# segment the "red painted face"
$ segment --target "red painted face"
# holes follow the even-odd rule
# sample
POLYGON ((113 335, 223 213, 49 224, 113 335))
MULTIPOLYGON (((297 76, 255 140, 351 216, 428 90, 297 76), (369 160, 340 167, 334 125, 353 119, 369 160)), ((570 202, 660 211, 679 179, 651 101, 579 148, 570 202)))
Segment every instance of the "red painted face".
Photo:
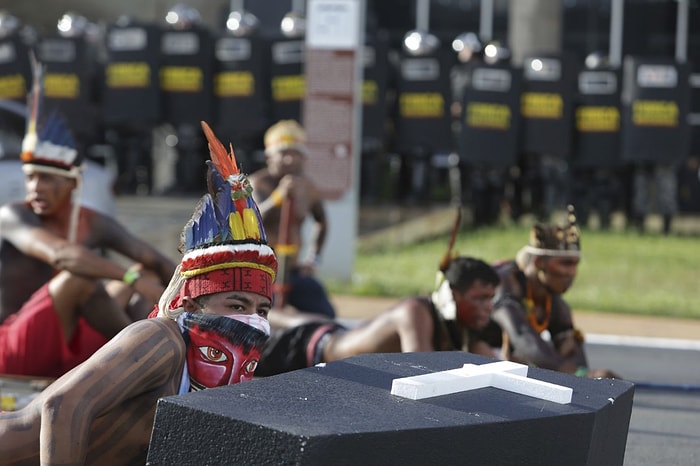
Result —
POLYGON ((193 389, 209 388, 238 383, 244 381, 251 380, 259 360, 263 345, 267 337, 263 332, 249 325, 226 316, 219 316, 199 314, 186 314, 183 323, 188 330, 189 342, 187 350, 187 356, 188 371, 193 389))
POLYGON ((457 308, 457 319, 466 326, 475 330, 481 330, 488 325, 493 307, 492 302, 495 295, 495 288, 492 284, 483 282, 482 280, 476 280, 470 288, 463 293, 455 293, 455 300, 457 308))

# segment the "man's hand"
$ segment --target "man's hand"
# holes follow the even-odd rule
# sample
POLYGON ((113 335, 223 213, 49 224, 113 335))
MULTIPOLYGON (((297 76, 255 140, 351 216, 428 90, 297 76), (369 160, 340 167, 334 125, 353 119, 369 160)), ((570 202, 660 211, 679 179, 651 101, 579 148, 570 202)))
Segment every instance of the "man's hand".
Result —
POLYGON ((134 291, 142 296, 146 300, 154 304, 158 302, 165 289, 159 277, 155 272, 145 268, 140 264, 133 267, 140 273, 140 276, 132 285, 134 291))
POLYGON ((310 207, 310 191, 308 182, 303 176, 288 174, 281 179, 278 186, 275 190, 278 192, 285 198, 294 200, 294 211, 296 216, 303 219, 308 215, 310 207))

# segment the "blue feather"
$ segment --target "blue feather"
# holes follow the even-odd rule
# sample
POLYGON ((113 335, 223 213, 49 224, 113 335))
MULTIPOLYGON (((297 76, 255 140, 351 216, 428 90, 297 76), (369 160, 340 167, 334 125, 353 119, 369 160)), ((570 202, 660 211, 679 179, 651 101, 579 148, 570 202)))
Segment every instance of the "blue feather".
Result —
POLYGON ((216 220, 218 223, 220 237, 220 241, 225 241, 233 238, 228 221, 230 213, 233 211, 233 204, 231 201, 231 186, 220 174, 214 163, 207 161, 209 167, 208 186, 215 205, 216 220))
POLYGON ((44 141, 48 141, 56 145, 73 149, 75 149, 76 145, 70 130, 62 117, 54 110, 46 119, 43 123, 39 131, 39 140, 44 141))

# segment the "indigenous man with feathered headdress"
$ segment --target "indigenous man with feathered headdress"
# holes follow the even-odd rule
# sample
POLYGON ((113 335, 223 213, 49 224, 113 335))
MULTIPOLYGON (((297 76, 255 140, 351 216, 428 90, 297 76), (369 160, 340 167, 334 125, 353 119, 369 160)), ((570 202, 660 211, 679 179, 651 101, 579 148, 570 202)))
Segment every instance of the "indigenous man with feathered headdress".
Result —
POLYGON ((277 267, 276 255, 267 244, 260 216, 245 175, 240 173, 232 153, 228 153, 207 125, 202 123, 213 159, 209 163, 208 192, 200 201, 182 233, 184 255, 152 317, 131 324, 84 363, 49 386, 27 407, 17 412, 0 414, 0 456, 6 463, 79 464, 145 464, 157 401, 161 397, 245 381, 252 377, 269 330, 267 315, 271 307, 272 289, 277 267))
POLYGON ((491 345, 502 348, 502 358, 543 368, 592 377, 615 377, 608 370, 589 370, 583 344, 583 334, 574 325, 572 310, 562 296, 573 284, 581 257, 580 234, 573 206, 569 205, 565 225, 537 223, 533 226, 528 243, 517 254, 515 260, 502 262, 495 266, 502 280, 495 297, 492 318, 502 332, 486 331, 501 338, 491 339, 491 345))
POLYGON ((0 374, 58 377, 86 359, 103 344, 135 319, 143 318, 158 300, 176 265, 169 258, 131 233, 114 218, 81 205, 78 200, 82 179, 82 155, 77 150, 67 123, 57 111, 46 112, 42 107, 43 83, 43 66, 33 61, 34 81, 28 104, 28 120, 21 153, 26 191, 25 201, 6 204, 0 208, 0 374), (109 259, 101 251, 113 251, 123 256, 131 265, 109 259))

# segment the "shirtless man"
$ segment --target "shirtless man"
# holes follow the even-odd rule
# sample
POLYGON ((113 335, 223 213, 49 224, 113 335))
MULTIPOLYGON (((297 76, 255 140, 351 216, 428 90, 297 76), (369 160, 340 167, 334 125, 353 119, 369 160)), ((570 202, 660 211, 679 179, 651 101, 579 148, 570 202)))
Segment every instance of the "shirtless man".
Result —
MULTIPOLYGON (((284 302, 298 311, 323 315, 331 318, 335 317, 335 311, 322 284, 314 276, 314 269, 320 258, 328 227, 323 202, 313 182, 303 171, 307 152, 305 131, 297 122, 292 120, 282 120, 269 128, 265 134, 264 140, 267 166, 251 175, 250 182, 254 189, 254 195, 264 221, 270 244, 276 249, 280 262, 280 286, 284 287, 284 302), (299 251, 304 245, 302 226, 307 217, 313 221, 312 241, 309 245, 308 258, 299 258, 299 251)), ((275 307, 283 307, 276 301, 275 307)))
POLYGON ((73 202, 72 197, 80 185, 82 157, 77 151, 69 130, 58 113, 39 115, 41 69, 35 63, 35 83, 29 106, 31 110, 22 149, 23 171, 25 175, 26 201, 0 206, 0 373, 52 377, 59 376, 86 359, 98 348, 134 320, 145 317, 159 298, 175 267, 173 262, 155 248, 131 234, 113 218, 73 202), (133 262, 130 266, 107 258, 97 250, 115 251, 133 262), (135 297, 141 299, 140 306, 131 306, 135 297))
POLYGON ((223 196, 208 194, 203 197, 183 233, 185 254, 159 303, 157 316, 132 323, 87 360, 49 386, 25 408, 17 412, 0 413, 0 461, 4 465, 29 464, 145 464, 157 401, 161 397, 250 380, 270 329, 266 317, 271 305, 272 287, 277 265, 274 253, 265 242, 265 235, 255 204, 247 198, 247 180, 230 161, 226 162, 227 153, 206 125, 205 127, 216 166, 217 192, 225 191, 223 196), (244 208, 232 202, 232 190, 243 203, 244 208), (247 217, 245 229, 234 229, 230 225, 241 224, 247 217), (198 228, 206 223, 212 229, 198 228), (218 162, 213 153, 219 151, 218 162), (230 180, 229 188, 223 185, 230 180))
POLYGON ((493 268, 484 261, 469 257, 457 257, 452 259, 441 269, 444 279, 436 292, 429 296, 415 296, 406 298, 393 307, 349 330, 333 321, 306 316, 288 316, 275 310, 270 314, 270 322, 275 329, 262 357, 257 375, 266 376, 367 353, 450 351, 460 350, 495 358, 493 348, 485 342, 481 332, 489 324, 493 298, 500 279, 493 268))
POLYGON ((492 318, 499 330, 490 329, 489 335, 497 337, 490 344, 502 348, 502 358, 547 369, 560 371, 588 377, 620 377, 606 369, 589 369, 583 345, 583 335, 574 325, 572 310, 562 295, 573 285, 580 259, 580 235, 573 207, 569 206, 566 226, 536 224, 531 233, 529 244, 521 249, 514 260, 495 265, 502 282, 497 289, 492 318))

